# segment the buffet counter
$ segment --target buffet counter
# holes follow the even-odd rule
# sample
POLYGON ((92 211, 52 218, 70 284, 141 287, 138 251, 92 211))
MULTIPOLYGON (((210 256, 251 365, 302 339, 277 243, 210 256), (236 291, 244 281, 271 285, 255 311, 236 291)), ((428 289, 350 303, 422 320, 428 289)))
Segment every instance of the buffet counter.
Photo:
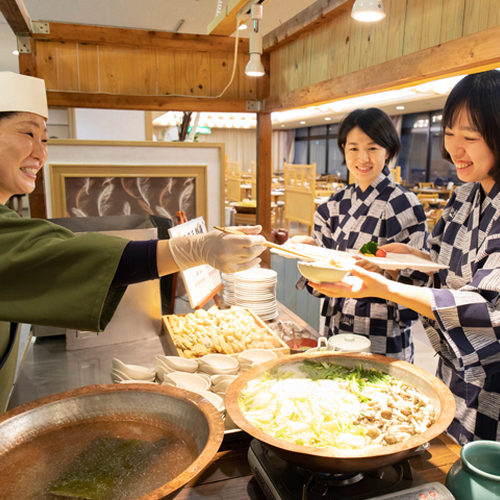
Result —
MULTIPOLYGON (((140 341, 109 346, 71 351, 66 350, 64 336, 35 338, 30 339, 27 345, 16 385, 11 398, 9 409, 32 401, 39 398, 87 385, 110 383, 111 359, 116 357, 126 362, 152 367, 156 355, 168 352, 168 346, 164 334, 158 337, 140 341)), ((242 431, 227 434, 217 454, 203 472, 185 486, 176 498, 181 499, 214 499, 263 500, 267 498, 254 475, 247 456, 253 439, 242 431)), ((427 483, 436 482, 444 484, 447 472, 455 461, 459 458, 460 447, 444 434, 431 441, 429 448, 410 458, 409 464, 427 483)), ((293 322, 303 329, 307 330, 312 337, 319 335, 287 308, 279 304, 279 320, 293 322)))

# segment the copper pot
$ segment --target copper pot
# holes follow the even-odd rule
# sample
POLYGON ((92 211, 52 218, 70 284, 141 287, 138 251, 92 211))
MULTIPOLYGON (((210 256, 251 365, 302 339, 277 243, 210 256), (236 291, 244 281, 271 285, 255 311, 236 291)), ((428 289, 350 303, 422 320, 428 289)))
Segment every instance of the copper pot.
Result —
POLYGON ((257 366, 239 376, 228 388, 225 398, 227 412, 238 427, 260 441, 268 448, 289 462, 304 468, 321 472, 349 474, 374 470, 397 462, 409 455, 412 451, 441 434, 450 425, 455 413, 455 403, 452 393, 444 383, 423 369, 406 362, 383 356, 367 353, 346 353, 318 352, 299 354, 278 358, 257 366), (386 373, 414 387, 422 394, 428 397, 435 410, 435 422, 422 434, 416 435, 401 443, 358 450, 341 450, 335 451, 299 445, 275 438, 261 431, 248 422, 239 408, 238 396, 247 383, 264 372, 276 366, 299 362, 305 359, 313 359, 317 361, 327 361, 353 368, 360 364, 366 369, 375 369, 386 373))
POLYGON ((23 465, 18 473, 3 477, 0 491, 7 491, 7 498, 21 498, 19 494, 12 497, 12 491, 23 489, 21 497, 45 498, 45 492, 56 474, 68 464, 61 459, 61 447, 67 447, 73 463, 75 458, 73 451, 92 439, 99 433, 95 430, 104 424, 112 434, 119 428, 121 438, 138 438, 127 434, 125 428, 141 434, 140 439, 147 440, 147 428, 160 437, 176 436, 190 443, 192 460, 177 476, 167 482, 161 474, 149 483, 147 476, 152 469, 144 469, 145 484, 155 485, 146 494, 141 493, 133 498, 152 500, 172 499, 182 489, 184 485, 203 470, 217 453, 224 435, 224 422, 214 405, 198 394, 173 387, 144 384, 133 384, 93 385, 43 398, 16 408, 0 416, 0 471, 11 465, 12 457, 23 465), (57 436, 60 431, 73 433, 74 439, 58 444, 56 449, 51 448, 46 436, 57 436), (31 496, 36 485, 37 491, 31 496), (51 466, 59 461, 59 466, 51 466))

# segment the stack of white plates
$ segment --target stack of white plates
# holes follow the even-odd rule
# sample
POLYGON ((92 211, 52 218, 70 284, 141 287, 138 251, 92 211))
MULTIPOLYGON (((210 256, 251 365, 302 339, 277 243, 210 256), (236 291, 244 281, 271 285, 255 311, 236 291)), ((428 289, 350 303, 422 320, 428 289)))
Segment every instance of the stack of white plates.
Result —
POLYGON ((223 302, 227 305, 236 305, 234 294, 235 290, 235 281, 234 274, 221 273, 222 282, 224 287, 223 292, 223 302))
POLYGON ((234 297, 237 305, 251 310, 263 320, 270 320, 276 318, 278 314, 276 300, 276 293, 277 273, 273 270, 258 268, 253 268, 245 271, 234 273, 235 285, 234 297))

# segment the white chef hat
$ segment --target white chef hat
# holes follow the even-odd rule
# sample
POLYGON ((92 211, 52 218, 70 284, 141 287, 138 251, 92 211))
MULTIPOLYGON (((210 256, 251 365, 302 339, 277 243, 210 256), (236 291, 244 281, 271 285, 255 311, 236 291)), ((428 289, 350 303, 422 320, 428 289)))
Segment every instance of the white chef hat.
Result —
POLYGON ((48 120, 48 110, 46 93, 44 80, 37 78, 10 72, 0 72, 0 112, 27 112, 37 114, 48 120))

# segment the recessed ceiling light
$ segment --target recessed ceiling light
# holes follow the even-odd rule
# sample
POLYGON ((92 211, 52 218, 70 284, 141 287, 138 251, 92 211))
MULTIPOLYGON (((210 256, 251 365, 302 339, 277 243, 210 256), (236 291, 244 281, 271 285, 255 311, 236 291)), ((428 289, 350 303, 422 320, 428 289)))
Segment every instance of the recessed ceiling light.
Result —
POLYGON ((306 124, 306 122, 304 121, 300 121, 300 124, 306 124))
POLYGON ((405 107, 401 105, 400 106, 396 106, 397 111, 398 110, 402 110, 406 108, 405 107))
POLYGON ((330 121, 332 119, 329 117, 325 117, 326 122, 327 121, 330 121))
POLYGON ((283 124, 281 124, 281 127, 285 127, 285 125, 283 124))

